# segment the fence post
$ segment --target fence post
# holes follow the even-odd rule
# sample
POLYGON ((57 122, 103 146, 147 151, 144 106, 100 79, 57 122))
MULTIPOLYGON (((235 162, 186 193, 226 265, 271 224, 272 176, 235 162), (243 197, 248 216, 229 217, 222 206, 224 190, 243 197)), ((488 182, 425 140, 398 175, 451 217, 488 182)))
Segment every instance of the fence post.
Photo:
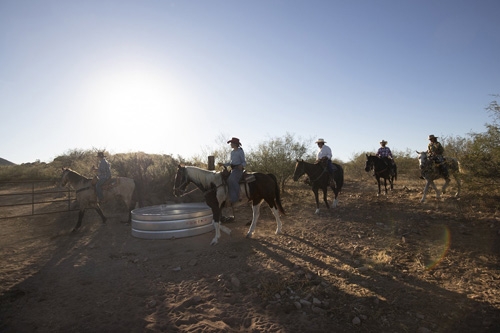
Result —
POLYGON ((208 170, 212 170, 211 171, 215 170, 215 157, 213 156, 208 156, 208 170))

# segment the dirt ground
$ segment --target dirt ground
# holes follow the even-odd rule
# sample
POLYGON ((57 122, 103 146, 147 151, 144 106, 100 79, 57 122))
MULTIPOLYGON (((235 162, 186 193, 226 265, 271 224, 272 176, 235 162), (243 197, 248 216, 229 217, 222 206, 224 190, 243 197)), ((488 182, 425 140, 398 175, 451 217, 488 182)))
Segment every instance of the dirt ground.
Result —
POLYGON ((103 225, 95 212, 89 210, 79 231, 71 233, 77 219, 77 212, 0 220, 0 332, 429 332, 500 332, 500 214, 493 211, 483 211, 466 203, 466 196, 458 200, 447 194, 438 202, 431 191, 426 204, 419 203, 424 182, 397 181, 395 190, 388 195, 377 197, 373 179, 360 182, 346 182, 337 208, 316 215, 313 194, 304 183, 293 183, 282 199, 287 215, 282 218, 284 235, 275 235, 276 224, 270 210, 264 205, 255 237, 245 238, 251 216, 251 207, 243 205, 235 209, 236 221, 226 224, 232 231, 231 237, 223 233, 218 245, 209 246, 214 232, 195 237, 170 240, 145 240, 132 237, 130 224, 121 222, 123 215, 102 207, 110 219, 103 225))

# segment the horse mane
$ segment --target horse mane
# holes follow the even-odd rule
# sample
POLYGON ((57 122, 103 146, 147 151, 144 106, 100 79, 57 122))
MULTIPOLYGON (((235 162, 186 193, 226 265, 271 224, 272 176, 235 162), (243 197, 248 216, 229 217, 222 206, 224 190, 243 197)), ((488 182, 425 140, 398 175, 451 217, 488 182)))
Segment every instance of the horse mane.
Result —
POLYGON ((220 172, 212 171, 193 166, 186 166, 186 170, 188 173, 189 177, 193 183, 202 185, 203 187, 208 188, 210 187, 210 184, 214 184, 218 186, 222 184, 222 178, 220 172))
POLYGON ((73 181, 78 181, 82 179, 82 178, 86 180, 90 180, 91 178, 86 177, 82 175, 76 171, 73 170, 69 168, 64 168, 64 171, 68 171, 68 177, 73 181))

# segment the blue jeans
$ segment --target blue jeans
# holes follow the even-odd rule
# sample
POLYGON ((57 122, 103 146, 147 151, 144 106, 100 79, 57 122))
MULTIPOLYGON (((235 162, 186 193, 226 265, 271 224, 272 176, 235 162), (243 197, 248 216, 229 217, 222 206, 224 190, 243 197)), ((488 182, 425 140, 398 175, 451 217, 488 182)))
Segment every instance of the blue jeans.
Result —
POLYGON ((102 177, 104 178, 99 178, 96 184, 96 190, 98 199, 100 202, 103 198, 103 195, 102 186, 109 178, 102 177))
POLYGON ((236 168, 232 170, 230 175, 228 178, 228 186, 229 198, 231 203, 234 203, 239 201, 239 194, 240 190, 239 181, 243 175, 243 171, 236 168))

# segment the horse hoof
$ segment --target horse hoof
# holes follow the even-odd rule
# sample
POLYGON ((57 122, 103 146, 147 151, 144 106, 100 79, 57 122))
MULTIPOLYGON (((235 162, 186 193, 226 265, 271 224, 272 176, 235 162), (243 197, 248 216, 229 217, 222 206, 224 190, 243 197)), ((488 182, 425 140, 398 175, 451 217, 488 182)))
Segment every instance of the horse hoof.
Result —
POLYGON ((316 215, 319 215, 320 211, 318 208, 315 212, 316 215))
POLYGON ((281 235, 282 233, 282 231, 280 230, 276 230, 275 234, 277 235, 281 235))
POLYGON ((250 232, 246 234, 246 238, 252 238, 253 234, 253 233, 250 232))
POLYGON ((211 242, 210 246, 211 245, 215 245, 219 242, 218 241, 215 237, 211 242))

